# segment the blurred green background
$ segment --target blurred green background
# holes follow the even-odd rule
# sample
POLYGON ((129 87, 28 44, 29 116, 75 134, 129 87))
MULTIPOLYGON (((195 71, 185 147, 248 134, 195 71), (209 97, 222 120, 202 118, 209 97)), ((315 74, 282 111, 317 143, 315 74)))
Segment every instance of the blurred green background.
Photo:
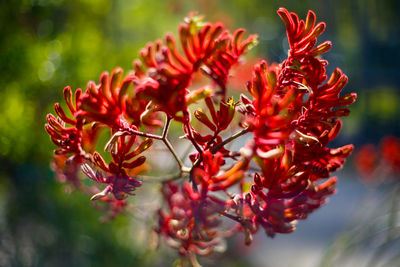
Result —
POLYGON ((350 117, 346 118, 342 134, 337 142, 341 144, 352 142, 357 145, 369 142, 375 142, 385 135, 400 136, 400 77, 400 23, 398 13, 400 2, 395 0, 365 0, 351 1, 343 0, 307 1, 237 0, 225 1, 197 0, 193 1, 173 0, 120 0, 116 1, 100 0, 44 0, 10 1, 2 0, 0 4, 0 221, 0 266, 170 266, 174 258, 149 251, 129 236, 135 236, 135 224, 126 217, 120 216, 114 221, 102 224, 99 220, 101 213, 92 207, 86 195, 78 192, 66 194, 63 185, 56 182, 49 165, 54 147, 44 129, 46 114, 52 112, 53 103, 62 100, 62 90, 67 84, 73 88, 84 87, 89 80, 97 80, 103 70, 111 71, 117 65, 128 71, 139 50, 148 42, 162 37, 167 32, 176 33, 178 25, 189 11, 198 11, 211 21, 222 21, 231 29, 244 26, 249 32, 259 34, 260 45, 250 52, 250 57, 263 57, 270 61, 282 61, 285 57, 288 47, 286 43, 284 27, 275 11, 282 5, 304 18, 308 9, 315 10, 318 20, 327 22, 327 29, 320 41, 331 40, 334 48, 326 56, 330 64, 329 71, 338 65, 350 78, 345 92, 356 91, 359 95, 358 101, 353 105, 350 117))

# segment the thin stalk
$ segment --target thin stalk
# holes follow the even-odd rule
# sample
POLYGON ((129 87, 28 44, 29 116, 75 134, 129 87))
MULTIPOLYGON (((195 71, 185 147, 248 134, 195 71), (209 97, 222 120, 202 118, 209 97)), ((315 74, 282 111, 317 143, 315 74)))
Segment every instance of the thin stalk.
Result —
POLYGON ((121 131, 124 131, 134 135, 142 136, 143 137, 155 139, 160 140, 164 139, 163 138, 162 136, 146 133, 132 129, 133 128, 125 128, 121 131))
POLYGON ((166 136, 167 136, 171 121, 172 118, 167 115, 166 117, 166 121, 164 127, 162 135, 162 138, 166 138, 166 136))
POLYGON ((162 183, 177 180, 181 178, 182 178, 182 173, 180 172, 172 174, 171 174, 163 176, 163 177, 145 176, 136 176, 136 178, 137 178, 143 182, 158 183, 162 183))
POLYGON ((181 160, 174 149, 170 142, 169 143, 168 139, 164 138, 163 140, 162 138, 163 143, 167 146, 168 149, 171 153, 175 159, 178 165, 181 172, 186 172, 189 170, 187 170, 188 168, 184 166, 183 162, 181 160))
POLYGON ((243 221, 243 219, 241 217, 232 215, 226 212, 219 212, 219 214, 235 221, 239 223, 242 223, 243 221))
POLYGON ((211 151, 213 154, 215 153, 221 148, 225 145, 239 137, 249 132, 249 129, 247 128, 245 128, 240 131, 236 133, 230 137, 226 139, 212 149, 211 151))
POLYGON ((182 161, 179 157, 172 145, 167 138, 168 132, 172 118, 168 116, 167 116, 164 128, 162 135, 162 140, 175 159, 178 165, 180 170, 180 174, 187 172, 188 172, 188 168, 184 166, 183 162, 182 161))
POLYGON ((156 139, 157 140, 161 140, 172 154, 179 167, 179 175, 181 176, 182 173, 187 173, 191 170, 189 168, 185 167, 182 161, 179 157, 177 153, 167 138, 168 132, 171 122, 172 118, 168 116, 167 115, 163 131, 161 136, 152 134, 146 133, 129 128, 124 128, 123 131, 125 131, 131 134, 132 134, 148 138, 156 139))
POLYGON ((203 153, 203 151, 194 139, 194 137, 191 129, 189 123, 185 123, 184 126, 186 128, 187 132, 187 137, 191 142, 197 151, 201 154, 203 153))

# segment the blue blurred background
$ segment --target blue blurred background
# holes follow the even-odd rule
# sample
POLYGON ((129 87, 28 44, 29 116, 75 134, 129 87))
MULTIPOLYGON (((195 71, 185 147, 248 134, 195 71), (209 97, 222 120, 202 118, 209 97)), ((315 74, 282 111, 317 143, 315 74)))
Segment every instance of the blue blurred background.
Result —
MULTIPOLYGON (((345 92, 356 91, 359 96, 350 116, 344 120, 343 132, 335 144, 342 145, 352 142, 357 146, 367 143, 376 143, 385 135, 400 136, 400 66, 400 15, 400 2, 395 0, 363 0, 353 1, 341 0, 309 1, 235 0, 227 1, 197 0, 193 1, 175 0, 82 0, 12 0, 0 2, 0 250, 0 266, 170 266, 174 260, 174 253, 168 250, 154 251, 145 248, 141 234, 140 219, 122 215, 112 222, 100 223, 101 213, 92 207, 87 196, 79 192, 66 193, 63 185, 57 183, 49 166, 54 147, 44 130, 45 116, 52 111, 53 103, 61 100, 63 88, 68 84, 73 88, 84 87, 87 81, 96 80, 103 70, 111 71, 116 65, 129 70, 140 49, 148 42, 163 37, 167 31, 176 34, 178 25, 189 11, 198 11, 211 21, 222 21, 231 29, 242 27, 260 36, 258 47, 250 52, 248 58, 264 57, 270 62, 280 62, 285 58, 288 48, 283 24, 275 12, 281 5, 305 18, 308 9, 316 11, 318 20, 327 22, 327 30, 319 41, 332 40, 333 48, 325 57, 329 62, 329 72, 338 66, 350 77, 345 92)), ((240 245, 242 237, 233 240, 227 253, 213 260, 205 261, 205 265, 232 266, 289 266, 295 262, 308 266, 318 265, 320 257, 338 233, 344 229, 368 190, 358 180, 349 161, 345 171, 340 173, 340 193, 308 220, 301 222, 297 233, 272 240, 260 233, 252 249, 245 249, 240 245), (237 253, 238 248, 243 254, 237 253)))

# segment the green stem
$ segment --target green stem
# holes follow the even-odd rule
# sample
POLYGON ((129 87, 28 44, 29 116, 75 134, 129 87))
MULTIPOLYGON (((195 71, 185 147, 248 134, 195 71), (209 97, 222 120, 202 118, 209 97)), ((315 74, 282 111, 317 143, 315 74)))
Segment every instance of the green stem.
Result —
POLYGON ((240 131, 236 133, 219 144, 212 149, 211 152, 214 154, 221 148, 225 145, 239 137, 249 132, 249 129, 247 128, 245 128, 240 131))
POLYGON ((161 140, 172 154, 179 167, 179 174, 181 177, 182 173, 188 173, 190 169, 184 166, 183 162, 182 161, 179 157, 175 150, 167 138, 168 132, 172 119, 171 117, 167 116, 166 119, 163 131, 161 136, 142 132, 130 128, 126 128, 122 130, 125 131, 131 134, 132 134, 148 138, 156 139, 157 140, 161 140))

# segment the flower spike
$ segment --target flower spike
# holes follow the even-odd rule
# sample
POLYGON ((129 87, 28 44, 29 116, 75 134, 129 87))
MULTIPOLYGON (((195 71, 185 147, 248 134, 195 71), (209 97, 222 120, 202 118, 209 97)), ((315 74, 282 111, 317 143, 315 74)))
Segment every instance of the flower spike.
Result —
MULTIPOLYGON (((204 17, 191 12, 179 27, 177 39, 170 34, 145 46, 139 53, 139 60, 133 61, 133 70, 126 75, 119 66, 110 73, 103 71, 97 83, 89 81, 85 91, 64 87, 63 94, 68 112, 57 102, 54 107, 56 115, 48 114, 45 129, 56 146, 52 166, 58 179, 90 195, 95 206, 107 211, 107 218, 114 218, 128 206, 128 199, 137 190, 146 190, 142 183, 153 181, 160 182, 161 196, 154 232, 165 239, 168 245, 178 250, 182 265, 189 263, 199 267, 198 257, 221 251, 225 238, 239 232, 243 233, 244 243, 250 246, 254 234, 263 229, 268 236, 295 231, 297 222, 305 219, 314 211, 326 203, 328 197, 335 193, 338 180, 332 173, 341 168, 354 149, 353 144, 334 148, 330 144, 340 133, 343 124, 340 117, 349 115, 348 107, 358 98, 355 93, 340 95, 349 78, 338 68, 328 77, 326 70, 328 62, 321 57, 333 47, 330 41, 318 44, 318 37, 325 31, 326 23, 317 21, 315 12, 309 11, 305 20, 281 7, 277 12, 285 25, 290 48, 287 59, 280 63, 268 63, 264 60, 251 61, 252 71, 245 86, 249 94, 241 94, 238 103, 227 92, 232 68, 239 63, 241 57, 257 43, 257 35, 245 37, 245 29, 239 28, 232 33, 220 22, 212 23, 204 21, 204 17), (152 146, 156 144, 164 146, 178 167, 175 173, 165 174, 167 164, 164 159, 160 162, 162 169, 154 172, 154 155, 158 152, 152 146), (174 135, 169 133, 178 126, 183 127, 183 139, 191 144, 193 152, 183 159, 175 149, 174 135), (246 133, 249 138, 241 147, 230 144, 235 141, 239 142, 246 133), (153 177, 140 175, 148 169, 161 176, 153 177), (197 74, 206 75, 201 81, 197 74)), ((395 170, 400 166, 397 151, 400 146, 397 139, 387 139, 382 144, 382 154, 385 162, 395 170)), ((358 161, 364 171, 375 169, 374 161, 364 157, 375 148, 370 147, 362 153, 358 161)))

